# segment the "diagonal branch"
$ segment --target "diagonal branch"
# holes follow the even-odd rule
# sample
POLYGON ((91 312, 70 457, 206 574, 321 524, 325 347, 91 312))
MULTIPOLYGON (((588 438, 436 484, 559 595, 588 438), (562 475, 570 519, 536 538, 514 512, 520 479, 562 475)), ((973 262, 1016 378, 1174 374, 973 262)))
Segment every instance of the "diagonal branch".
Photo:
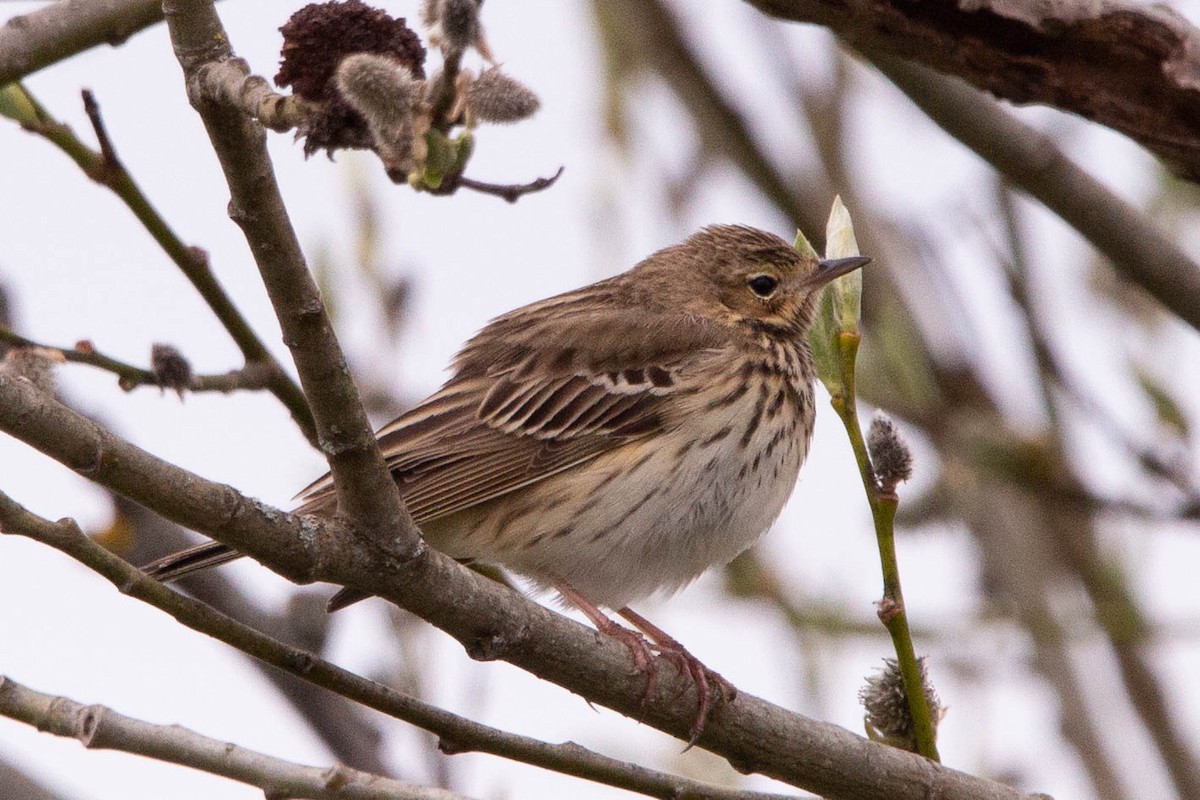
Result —
POLYGON ((112 191, 130 210, 163 251, 176 265, 201 296, 237 345, 246 361, 247 371, 256 373, 265 380, 265 385, 289 411, 298 426, 309 441, 315 444, 314 424, 304 396, 234 304, 211 270, 207 253, 201 248, 187 245, 157 210, 118 158, 114 147, 108 136, 97 105, 90 92, 84 91, 84 106, 94 127, 101 150, 96 152, 82 142, 69 127, 55 119, 28 92, 24 93, 36 115, 36 121, 23 120, 24 127, 62 150, 88 177, 112 191))
POLYGON ((36 692, 0 674, 0 715, 17 720, 58 736, 76 738, 87 748, 128 752, 196 769, 258 787, 269 797, 308 798, 315 800, 463 800, 461 795, 443 789, 412 786, 396 780, 339 765, 325 769, 297 764, 232 744, 215 740, 178 725, 163 726, 126 716, 100 705, 84 705, 68 698, 36 692))
POLYGON ((866 56, 938 125, 982 157, 1014 185, 1033 196, 1089 240, 1122 276, 1138 285, 1193 328, 1200 330, 1200 266, 1142 213, 1120 198, 1070 160, 1052 139, 999 108, 998 104, 961 82, 944 77, 891 56, 868 52, 866 56))
POLYGON ((950 0, 845 2, 841 0, 746 0, 769 16, 824 25, 857 50, 909 60, 958 77, 1011 102, 1046 104, 1076 114, 1128 135, 1163 159, 1184 178, 1200 181, 1200 32, 1177 12, 1163 6, 1119 0, 1063 0, 1059 2, 1019 2, 950 0))
POLYGON ((104 44, 119 45, 129 37, 162 19, 161 0, 61 0, 29 13, 12 18, 0 27, 0 85, 4 85, 85 50, 104 44))
POLYGON ((318 290, 309 271, 283 201, 265 145, 263 128, 238 110, 203 94, 199 79, 207 63, 229 62, 249 71, 243 62, 236 61, 211 0, 167 0, 163 7, 177 58, 182 66, 190 100, 203 121, 231 189, 230 215, 242 230, 262 276, 315 419, 320 447, 328 460, 338 499, 338 507, 360 536, 400 562, 419 556, 424 549, 418 530, 401 501, 398 489, 388 472, 318 290))
POLYGON ((552 744, 488 727, 430 705, 359 676, 304 651, 294 648, 226 615, 208 605, 154 582, 83 534, 73 521, 50 522, 27 511, 0 492, 0 530, 28 537, 65 553, 108 579, 122 591, 169 614, 185 626, 223 642, 260 661, 348 699, 424 729, 440 737, 439 747, 446 753, 485 752, 666 800, 684 797, 712 800, 784 800, 780 796, 711 786, 600 755, 572 743, 552 744))

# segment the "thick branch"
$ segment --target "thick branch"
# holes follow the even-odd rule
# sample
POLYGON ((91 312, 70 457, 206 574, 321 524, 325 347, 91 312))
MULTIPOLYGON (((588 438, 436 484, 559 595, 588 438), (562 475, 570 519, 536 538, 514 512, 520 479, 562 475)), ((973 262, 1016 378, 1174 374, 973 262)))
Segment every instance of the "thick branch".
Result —
POLYGON ((230 215, 242 229, 258 266, 317 423, 318 441, 328 460, 338 496, 339 509, 362 537, 400 561, 420 554, 424 547, 415 525, 400 500, 398 489, 386 468, 318 290, 306 264, 282 199, 265 145, 264 129, 237 108, 220 103, 203 92, 202 78, 207 64, 227 63, 249 72, 244 62, 235 61, 228 39, 210 0, 170 0, 163 5, 175 52, 183 69, 190 101, 202 118, 231 190, 230 215))
POLYGON ((770 16, 825 25, 858 50, 908 59, 965 79, 979 88, 1016 103, 1038 103, 1058 107, 1128 135, 1165 160, 1181 177, 1200 181, 1200 32, 1177 13, 1163 6, 1117 0, 1018 2, 951 0, 877 0, 849 2, 838 0, 747 0, 770 16))
POLYGON ((44 67, 101 44, 119 45, 132 35, 162 19, 161 0, 60 0, 30 13, 12 18, 0 27, 0 87, 44 67))
MULTIPOLYGON (((629 672, 629 651, 620 643, 538 605, 431 550, 400 564, 390 560, 336 523, 279 512, 162 461, 121 440, 53 400, 28 382, 0 374, 0 427, 98 483, 139 501, 166 517, 218 539, 289 575, 340 583, 384 597, 452 634, 475 660, 502 659, 593 701, 684 739, 695 717, 696 697, 693 682, 667 662, 660 664, 657 690, 647 699, 643 677, 629 672)), ((867 800, 943 797, 1016 800, 1021 794, 1008 787, 941 767, 917 756, 868 741, 836 726, 809 720, 740 691, 735 700, 714 709, 699 745, 726 758, 739 770, 766 774, 833 798, 867 800)))
POLYGON ((325 769, 297 764, 232 744, 215 740, 178 725, 163 726, 126 716, 100 705, 84 705, 67 698, 39 693, 0 675, 0 715, 24 722, 44 732, 77 739, 87 748, 123 751, 189 767, 261 788, 267 797, 310 798, 317 800, 462 800, 462 796, 442 789, 418 787, 339 765, 325 769))

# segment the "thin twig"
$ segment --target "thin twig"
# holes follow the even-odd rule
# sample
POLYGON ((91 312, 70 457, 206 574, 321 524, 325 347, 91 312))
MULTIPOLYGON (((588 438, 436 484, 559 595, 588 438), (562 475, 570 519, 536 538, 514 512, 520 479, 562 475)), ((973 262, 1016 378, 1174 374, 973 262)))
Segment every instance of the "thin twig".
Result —
POLYGON ((178 725, 157 725, 121 714, 103 705, 84 705, 65 697, 39 693, 0 674, 0 715, 35 727, 40 731, 77 739, 89 749, 122 751, 188 767, 261 788, 267 797, 310 798, 314 800, 464 800, 463 796, 443 789, 413 786, 393 779, 339 765, 323 768, 301 765, 240 746, 215 740, 178 725))
POLYGON ((496 184, 479 181, 462 176, 458 177, 457 182, 458 186, 486 194, 498 196, 510 203, 515 203, 525 195, 543 190, 552 186, 564 172, 565 167, 560 167, 553 176, 540 178, 525 184, 496 184))
POLYGON ((56 120, 26 91, 37 112, 39 123, 25 127, 56 146, 75 162, 87 176, 114 192, 127 206, 200 294, 238 346, 250 369, 268 371, 268 388, 288 410, 298 426, 311 443, 316 443, 315 426, 305 397, 238 310, 217 280, 210 267, 207 254, 203 249, 186 245, 156 209, 118 159, 93 97, 85 90, 84 103, 100 144, 101 152, 93 151, 80 140, 68 126, 56 120))
MULTIPOLYGON (((97 351, 84 341, 71 348, 64 348, 43 344, 19 335, 0 327, 0 341, 13 346, 40 348, 61 354, 66 361, 93 366, 115 374, 122 390, 129 391, 142 386, 163 387, 155 373, 149 370, 126 363, 97 351)), ((191 392, 216 392, 227 393, 239 390, 258 391, 268 389, 272 384, 272 371, 264 364, 248 364, 244 367, 221 374, 194 375, 186 388, 191 392)))

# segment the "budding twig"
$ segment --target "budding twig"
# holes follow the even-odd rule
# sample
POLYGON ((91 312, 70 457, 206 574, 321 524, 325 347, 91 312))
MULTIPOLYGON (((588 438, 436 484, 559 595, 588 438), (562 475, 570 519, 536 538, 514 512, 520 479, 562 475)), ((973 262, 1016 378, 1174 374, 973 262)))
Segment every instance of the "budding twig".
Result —
POLYGON ((112 373, 117 376, 119 386, 127 392, 142 386, 155 386, 172 389, 182 395, 184 390, 195 393, 204 392, 216 392, 227 393, 238 390, 266 390, 271 388, 273 371, 269 365, 258 362, 249 362, 242 368, 219 374, 193 375, 189 367, 184 368, 179 362, 187 363, 175 348, 157 343, 152 349, 152 369, 145 369, 116 359, 97 351, 90 341, 82 340, 73 347, 66 348, 43 344, 19 335, 0 326, 0 341, 15 348, 39 350, 56 354, 68 362, 86 364, 112 373))
MULTIPOLYGON (((886 474, 881 474, 872 463, 872 457, 858 420, 855 384, 856 359, 861 337, 859 328, 861 281, 858 272, 831 282, 825 289, 819 303, 818 314, 810 333, 818 374, 830 394, 832 406, 843 422, 855 456, 874 523, 883 579, 883 596, 877 607, 878 616, 891 636, 912 720, 913 739, 918 753, 935 761, 940 760, 936 744, 935 720, 923 688, 925 683, 915 652, 906 614, 895 547, 894 524, 898 501, 895 491, 895 483, 907 478, 911 465, 906 450, 892 426, 875 431, 873 438, 877 446, 893 450, 887 457, 886 474)), ((843 257, 857 255, 858 251, 849 214, 837 197, 829 222, 826 257, 843 257)), ((803 252, 816 255, 803 235, 798 235, 796 246, 803 252)))
MULTIPOLYGON (((209 265, 207 254, 202 248, 187 245, 170 226, 120 162, 102 119, 98 105, 90 94, 84 96, 85 108, 95 130, 101 150, 97 152, 84 144, 68 126, 58 121, 23 87, 15 85, 32 111, 32 119, 22 119, 21 124, 27 130, 47 140, 71 158, 88 177, 106 187, 120 198, 161 248, 197 290, 237 345, 246 361, 246 370, 264 376, 265 387, 286 407, 300 429, 311 443, 316 443, 315 424, 304 395, 264 344, 217 280, 209 265)), ((121 374, 112 360, 107 364, 93 364, 121 374)), ((135 385, 155 382, 139 379, 135 385)), ((230 386, 222 391, 244 387, 230 386)))

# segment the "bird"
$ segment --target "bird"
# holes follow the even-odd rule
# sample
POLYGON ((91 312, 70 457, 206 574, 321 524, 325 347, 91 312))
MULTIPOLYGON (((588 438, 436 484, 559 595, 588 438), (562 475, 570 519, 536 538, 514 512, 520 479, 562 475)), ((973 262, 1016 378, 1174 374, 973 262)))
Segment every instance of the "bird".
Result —
MULTIPOLYGON (((809 449, 814 423, 814 364, 807 336, 824 285, 870 262, 863 256, 822 260, 802 253, 775 234, 743 225, 712 225, 642 260, 627 272, 514 310, 493 320, 465 344, 452 363, 450 378, 438 391, 377 431, 379 445, 407 506, 429 545, 459 560, 499 566, 549 588, 583 611, 599 629, 627 643, 639 668, 652 664, 645 638, 610 619, 602 609, 616 610, 696 680, 700 707, 691 742, 703 731, 714 676, 673 639, 628 607, 654 594, 674 594, 712 566, 727 563, 756 542, 775 521, 792 491, 809 449)), ((143 567, 150 576, 166 580, 237 558, 238 552, 212 541, 143 567)), ((332 479, 327 474, 300 492, 298 513, 334 514, 337 506, 332 479)), ((329 604, 333 611, 365 596, 345 588, 329 604)))

